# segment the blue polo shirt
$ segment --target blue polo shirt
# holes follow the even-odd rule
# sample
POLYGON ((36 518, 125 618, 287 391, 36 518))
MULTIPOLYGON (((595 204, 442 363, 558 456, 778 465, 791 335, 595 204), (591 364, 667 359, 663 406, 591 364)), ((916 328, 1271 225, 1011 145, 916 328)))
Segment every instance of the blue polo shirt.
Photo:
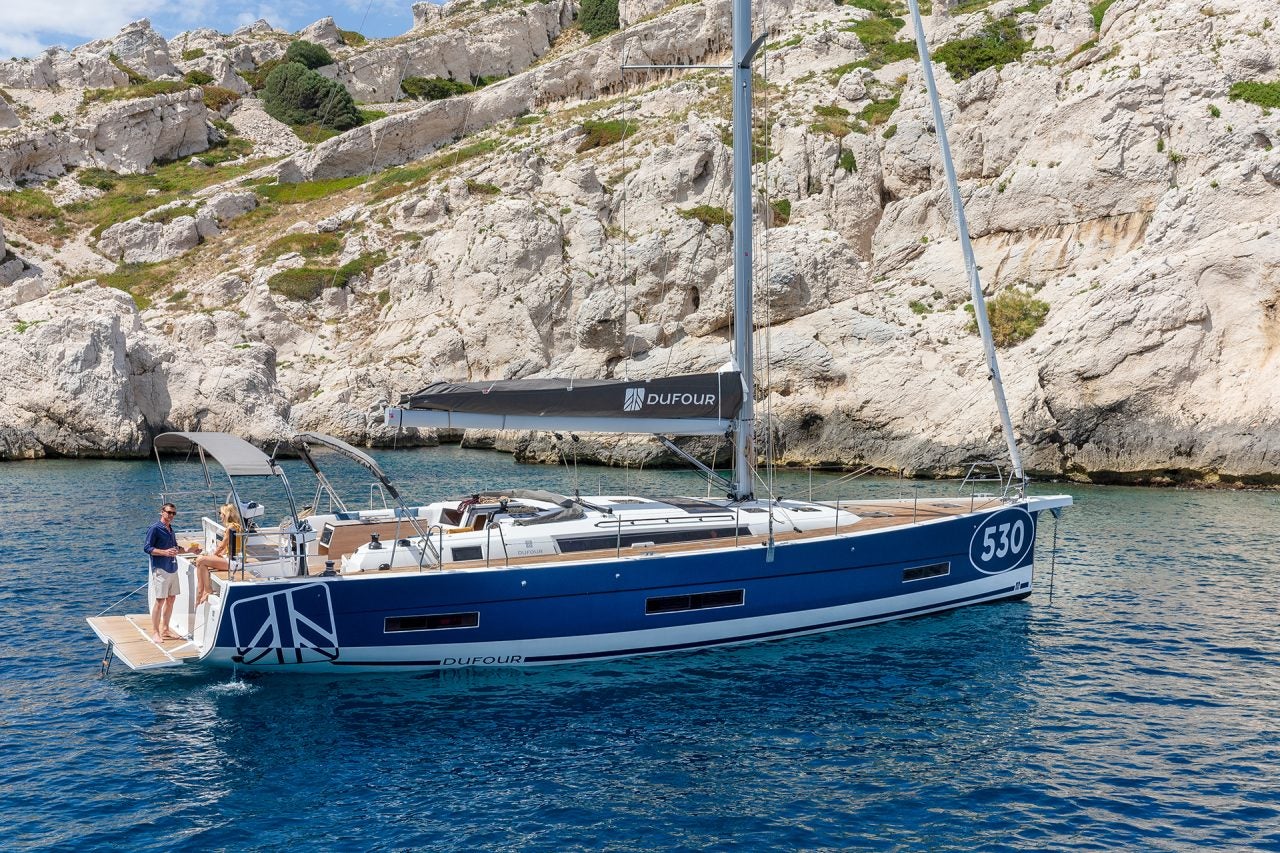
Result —
POLYGON ((162 569, 166 572, 173 573, 177 571, 177 562, 175 557, 152 554, 153 550, 173 548, 177 546, 176 534, 162 522, 158 521, 148 529, 143 549, 150 557, 150 564, 152 569, 162 569))

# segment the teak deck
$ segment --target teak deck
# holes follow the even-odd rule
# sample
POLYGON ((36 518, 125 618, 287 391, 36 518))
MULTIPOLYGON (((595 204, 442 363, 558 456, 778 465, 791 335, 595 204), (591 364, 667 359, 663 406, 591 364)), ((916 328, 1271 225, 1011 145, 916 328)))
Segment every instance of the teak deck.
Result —
POLYGON ((188 659, 198 657, 200 652, 190 640, 170 640, 158 645, 151 641, 151 618, 149 614, 126 615, 89 617, 88 623, 103 641, 111 644, 113 652, 129 667, 136 670, 151 669, 179 665, 188 659))
MULTIPOLYGON (((857 522, 807 531, 782 530, 782 521, 775 524, 774 542, 785 542, 831 535, 838 532, 859 532, 930 521, 949 516, 960 515, 1001 505, 1002 501, 996 497, 982 496, 972 500, 968 497, 940 498, 917 501, 859 501, 841 502, 839 511, 861 516, 857 522)), ((492 547, 496 554, 489 560, 452 561, 446 564, 444 571, 508 566, 529 566, 560 562, 575 562, 613 558, 620 554, 617 548, 505 559, 501 554, 502 541, 495 534, 492 547)), ((690 541, 640 547, 628 546, 620 550, 622 557, 674 553, 744 545, 767 544, 767 536, 741 536, 690 541)), ((310 576, 318 576, 324 569, 325 560, 337 561, 344 552, 331 550, 332 554, 312 555, 307 561, 310 576)), ((423 566, 402 566, 380 571, 359 573, 364 576, 439 570, 433 562, 423 566)), ((348 529, 366 531, 363 541, 346 543, 352 550, 368 541, 367 533, 373 526, 354 526, 348 529)), ((214 572, 220 580, 227 580, 226 572, 214 572)), ((244 580, 259 580, 246 574, 244 580)), ((242 580, 238 572, 235 580, 242 580)))

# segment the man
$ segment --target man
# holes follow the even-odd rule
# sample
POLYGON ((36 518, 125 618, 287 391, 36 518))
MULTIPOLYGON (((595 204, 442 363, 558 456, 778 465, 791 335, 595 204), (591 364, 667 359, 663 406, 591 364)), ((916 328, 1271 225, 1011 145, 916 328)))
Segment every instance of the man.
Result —
POLYGON ((170 629, 169 625, 175 598, 179 590, 176 555, 187 552, 178 546, 171 524, 177 512, 175 504, 167 503, 161 508, 159 520, 149 528, 143 549, 150 557, 151 583, 155 599, 151 614, 153 630, 151 640, 158 644, 166 640, 182 639, 170 629))

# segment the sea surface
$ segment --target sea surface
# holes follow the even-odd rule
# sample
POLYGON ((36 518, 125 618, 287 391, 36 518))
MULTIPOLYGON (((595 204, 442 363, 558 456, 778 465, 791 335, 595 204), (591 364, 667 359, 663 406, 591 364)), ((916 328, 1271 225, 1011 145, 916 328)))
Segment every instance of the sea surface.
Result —
MULTIPOLYGON (((98 675, 103 648, 83 621, 123 599, 146 580, 140 541, 158 506, 161 484, 154 463, 56 460, 0 466, 0 848, 80 850, 982 850, 1280 850, 1280 495, 1039 485, 1038 492, 1069 490, 1077 498, 1055 533, 1051 519, 1042 524, 1036 589, 1030 599, 818 636, 735 648, 530 670, 467 670, 413 675, 261 676, 250 679, 188 668, 136 674, 117 663, 106 679, 98 675)), ((517 465, 503 454, 436 448, 375 454, 411 498, 465 492, 478 482, 584 490, 702 493, 697 481, 649 472, 517 465)), ((911 484, 812 477, 814 494, 824 498, 910 493, 911 484)), ((213 504, 183 494, 179 528, 213 504)), ((811 478, 803 473, 779 481, 783 494, 807 496, 811 478)), ((146 599, 135 596, 117 609, 141 613, 146 599)))

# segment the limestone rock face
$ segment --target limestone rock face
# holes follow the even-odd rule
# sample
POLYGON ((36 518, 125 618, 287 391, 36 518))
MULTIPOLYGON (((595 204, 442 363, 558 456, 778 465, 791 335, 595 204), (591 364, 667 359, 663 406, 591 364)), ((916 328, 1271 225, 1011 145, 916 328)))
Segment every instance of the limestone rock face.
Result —
POLYGON ((60 87, 105 88, 126 85, 127 76, 104 56, 78 52, 74 54, 60 47, 51 47, 36 59, 22 59, 0 62, 0 85, 29 89, 54 89, 60 87))
POLYGON ((93 165, 119 172, 136 173, 144 171, 155 161, 178 159, 208 149, 207 113, 199 88, 185 91, 101 105, 68 129, 20 131, 0 138, 0 187, 11 187, 18 181, 59 177, 72 166, 93 165))
MULTIPOLYGON (((415 16, 414 40, 364 51, 351 59, 338 61, 335 78, 349 90, 357 101, 386 102, 402 99, 400 81, 406 77, 439 77, 469 82, 480 77, 501 78, 523 71, 548 50, 552 41, 572 23, 574 6, 569 0, 545 0, 469 20, 453 13, 449 5, 440 8, 439 15, 451 17, 447 26, 438 21, 419 25, 415 16)), ((475 126, 483 126, 488 121, 481 117, 475 126)), ((438 13, 427 11, 427 17, 438 13)))
POLYGON ((155 221, 158 213, 189 207, 186 201, 173 202, 147 214, 107 227, 99 237, 98 250, 112 260, 125 263, 153 263, 180 257, 203 241, 218 234, 221 226, 233 219, 256 208, 259 200, 253 192, 231 191, 218 194, 203 202, 194 215, 179 215, 167 220, 155 221))
POLYGON ((92 160, 113 171, 138 172, 145 170, 152 162, 178 159, 208 149, 207 115, 199 88, 186 91, 107 106, 99 116, 91 134, 86 141, 92 160))
MULTIPOLYGON (((433 435, 391 436, 379 422, 377 402, 434 381, 541 376, 640 377, 719 369, 730 357, 733 263, 726 85, 710 73, 623 74, 619 64, 723 64, 728 50, 728 2, 622 5, 625 30, 591 42, 562 35, 575 11, 567 0, 515 5, 417 5, 412 33, 357 49, 335 44, 333 74, 362 101, 397 98, 402 74, 463 78, 510 75, 467 95, 419 105, 387 104, 388 117, 307 148, 246 98, 230 116, 261 155, 286 156, 237 185, 206 189, 185 211, 113 225, 98 244, 99 262, 189 257, 141 316, 123 294, 27 274, 0 294, 0 340, 0 367, 19 381, 0 390, 0 455, 142 452, 153 430, 198 425, 257 436, 296 427, 332 432, 357 443, 431 443, 433 435), (260 234, 227 223, 255 202, 251 185, 274 175, 288 181, 367 175, 362 186, 305 204, 274 206, 260 234), (279 271, 353 263, 363 271, 310 292, 280 286, 279 271), (327 260, 265 249, 284 234, 316 236, 327 260), (75 371, 92 376, 102 415, 74 409, 75 371)), ((1280 159, 1280 116, 1229 95, 1233 83, 1273 81, 1280 62, 1280 31, 1262 6, 1217 11, 1165 1, 1113 3, 1096 29, 1087 3, 1055 0, 1037 9, 1004 0, 974 14, 938 14, 924 23, 932 47, 977 33, 993 18, 1010 18, 1036 47, 1020 61, 958 79, 940 66, 937 79, 983 285, 993 303, 1018 291, 1049 306, 1042 325, 999 351, 1008 399, 1029 471, 1098 481, 1280 483, 1280 159)), ((1004 455, 980 344, 970 326, 969 291, 918 63, 910 57, 879 67, 854 26, 877 13, 824 0, 786 0, 756 25, 771 46, 755 102, 755 354, 759 407, 780 458, 936 474, 1004 455)), ((69 163, 143 162, 150 151, 183 149, 181 124, 126 136, 168 143, 84 145, 99 111, 60 129, 29 121, 37 89, 13 88, 25 126, 0 137, 0 176, 56 174, 69 163)), ((550 462, 576 451, 582 460, 660 463, 669 455, 646 439, 585 438, 570 449, 546 434, 469 434, 463 440, 550 462)), ((265 24, 225 37, 198 30, 174 39, 173 51, 206 50, 180 66, 254 70, 289 41, 265 24)), ((38 63, 0 68, 35 84, 38 63)))
POLYGON ((297 33, 298 39, 307 41, 325 46, 336 46, 344 44, 341 34, 332 17, 325 17, 313 23, 297 33))
POLYGON ((2 97, 0 97, 0 129, 16 128, 22 123, 7 101, 2 97))
POLYGON ((79 54, 92 53, 105 58, 112 54, 118 56, 123 63, 135 71, 149 78, 176 77, 180 75, 169 54, 167 42, 151 28, 149 20, 142 19, 126 26, 113 38, 89 43, 76 50, 79 54))
POLYGON ((145 329, 129 295, 87 282, 0 313, 6 328, 21 322, 24 331, 0 337, 0 364, 12 380, 0 387, 0 452, 6 458, 29 458, 47 455, 143 455, 154 433, 168 429, 223 429, 245 433, 244 424, 237 424, 242 405, 250 404, 265 417, 247 431, 263 442, 281 433, 288 406, 274 391, 274 365, 268 351, 219 347, 198 356, 145 329))

